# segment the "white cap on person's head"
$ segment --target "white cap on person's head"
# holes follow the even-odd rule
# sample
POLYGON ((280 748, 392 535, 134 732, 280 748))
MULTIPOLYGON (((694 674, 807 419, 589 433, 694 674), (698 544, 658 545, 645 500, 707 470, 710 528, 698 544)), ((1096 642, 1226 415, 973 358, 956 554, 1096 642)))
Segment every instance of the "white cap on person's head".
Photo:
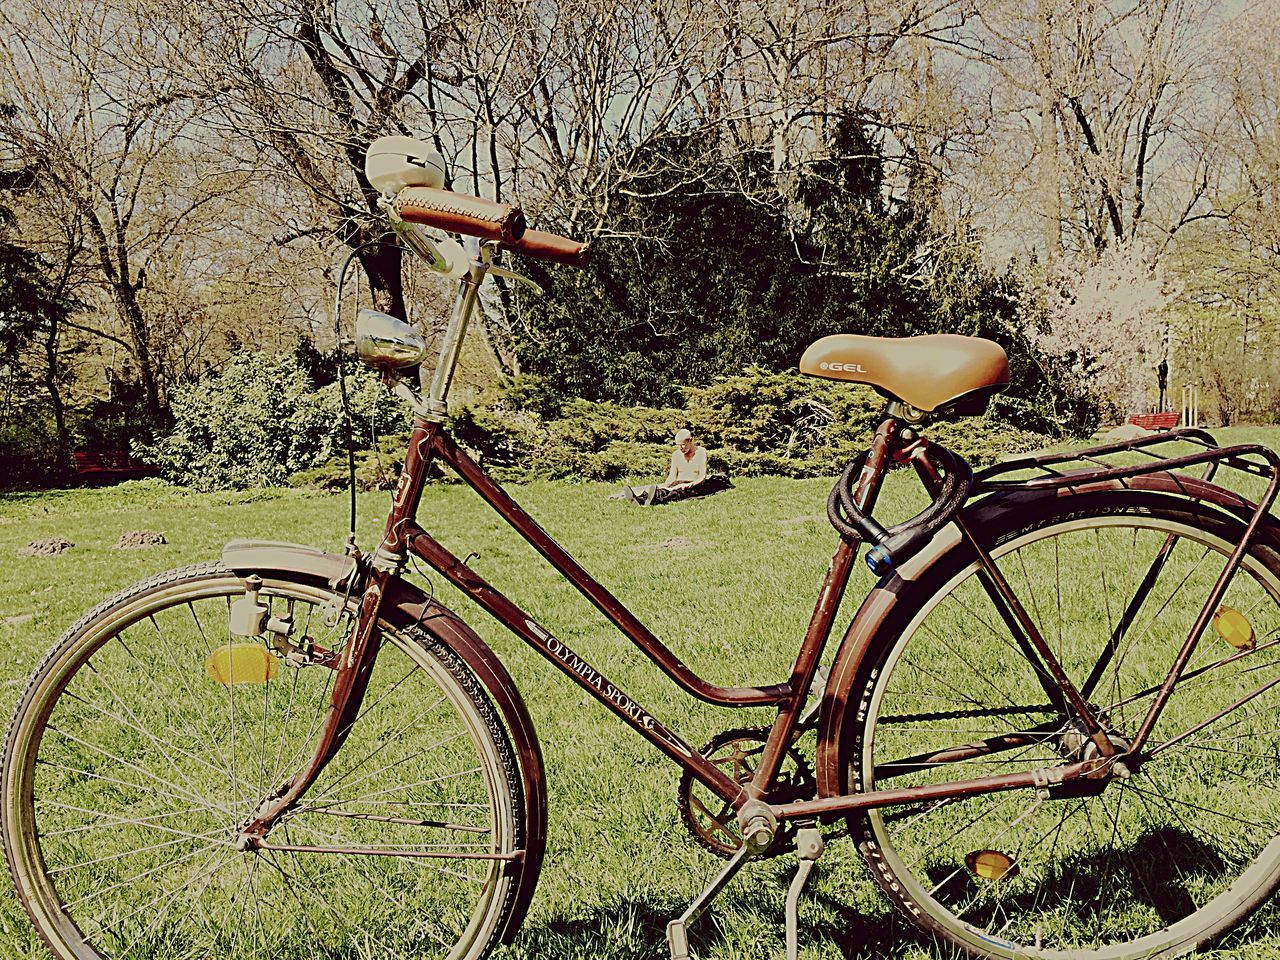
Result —
POLYGON ((675 435, 675 443, 679 444, 686 440, 692 440, 692 432, 685 428, 680 428, 675 435))

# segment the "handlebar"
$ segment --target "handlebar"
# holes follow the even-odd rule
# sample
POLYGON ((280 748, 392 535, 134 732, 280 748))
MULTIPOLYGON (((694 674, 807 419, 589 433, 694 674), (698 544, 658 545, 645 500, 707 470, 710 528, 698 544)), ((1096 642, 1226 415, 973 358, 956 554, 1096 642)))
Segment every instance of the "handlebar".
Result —
POLYGON ((413 186, 400 189, 392 205, 395 212, 404 221, 432 227, 451 233, 458 233, 496 242, 504 249, 535 259, 581 268, 588 262, 589 250, 588 245, 551 233, 527 229, 524 213, 518 207, 469 195, 430 187, 413 186))
POLYGON ((916 517, 888 529, 857 508, 852 488, 866 461, 868 453, 864 451, 844 470, 828 498, 828 519, 844 538, 867 541, 873 545, 866 555, 866 563, 873 573, 881 576, 891 572, 913 556, 948 522, 967 500, 973 481, 973 471, 964 459, 936 444, 930 444, 927 449, 929 454, 946 472, 935 500, 916 517))
POLYGON ((393 206, 397 214, 405 221, 504 243, 518 243, 526 232, 527 228, 523 212, 517 207, 464 194, 428 187, 406 187, 397 194, 393 206))
POLYGON ((527 230, 522 238, 514 244, 502 243, 503 248, 524 256, 578 268, 585 267, 589 259, 589 249, 588 245, 551 233, 534 230, 527 230))

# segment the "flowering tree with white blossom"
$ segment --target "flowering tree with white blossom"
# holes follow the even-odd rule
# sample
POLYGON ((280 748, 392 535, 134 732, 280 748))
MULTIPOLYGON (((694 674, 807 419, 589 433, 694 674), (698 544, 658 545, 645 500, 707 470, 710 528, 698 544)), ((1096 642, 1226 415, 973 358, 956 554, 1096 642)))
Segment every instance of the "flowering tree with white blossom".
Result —
POLYGON ((1049 291, 1044 327, 1036 335, 1037 343, 1049 357, 1068 366, 1067 376, 1114 415, 1146 411, 1150 389, 1156 384, 1158 365, 1171 359, 1167 308, 1177 295, 1176 287, 1151 260, 1147 249, 1139 241, 1107 248, 1095 262, 1063 262, 1049 291))

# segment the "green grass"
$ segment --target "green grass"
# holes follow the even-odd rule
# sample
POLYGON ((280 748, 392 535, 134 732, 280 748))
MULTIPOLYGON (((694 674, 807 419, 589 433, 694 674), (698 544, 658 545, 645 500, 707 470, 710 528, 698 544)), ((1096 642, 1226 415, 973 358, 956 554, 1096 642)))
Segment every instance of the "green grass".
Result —
MULTIPOLYGON (((829 481, 746 479, 727 495, 645 511, 604 497, 611 489, 599 484, 537 483, 512 489, 534 517, 699 673, 720 683, 767 683, 784 679, 836 540, 823 512, 829 481)), ((546 754, 551 805, 550 844, 534 904, 509 957, 664 957, 663 927, 689 903, 721 865, 686 836, 674 803, 678 770, 484 614, 466 605, 435 575, 429 588, 467 619, 507 662, 529 704, 546 754)), ((346 526, 346 498, 285 490, 200 496, 145 482, 108 489, 0 496, 0 714, 7 718, 30 671, 64 628, 106 595, 152 572, 215 557, 226 540, 241 537, 287 540, 338 549, 346 526), (30 540, 57 535, 75 541, 76 547, 56 559, 17 559, 16 550, 30 540), (170 544, 138 552, 111 549, 122 533, 137 529, 161 531, 170 544)), ((767 723, 767 712, 718 710, 685 698, 469 491, 456 485, 430 488, 420 518, 458 557, 477 552, 473 566, 668 725, 696 744, 729 727, 767 723)), ((880 898, 844 840, 832 844, 800 909, 804 957, 929 957, 880 898)), ((786 856, 747 867, 693 930, 695 949, 702 957, 770 957, 782 954, 782 903, 795 860, 786 856)), ((45 957, 5 884, 0 887, 0 959, 45 957)), ((1220 957, 1280 956, 1280 913, 1268 906, 1220 957)), ((907 476, 891 477, 881 504, 889 519, 907 516, 920 501, 907 476)), ((384 493, 361 496, 360 543, 376 544, 388 500, 384 493)), ((860 564, 837 625, 842 628, 872 581, 860 564)), ((1224 440, 1280 443, 1279 429, 1222 431, 1224 440)))

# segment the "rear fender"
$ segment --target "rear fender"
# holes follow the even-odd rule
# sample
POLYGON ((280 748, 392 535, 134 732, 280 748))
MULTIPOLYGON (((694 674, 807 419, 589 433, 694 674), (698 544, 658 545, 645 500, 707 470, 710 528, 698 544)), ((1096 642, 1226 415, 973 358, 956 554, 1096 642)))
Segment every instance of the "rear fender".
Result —
MULTIPOLYGON (((469 668, 488 693, 510 733, 521 773, 526 831, 523 859, 512 861, 511 869, 519 871, 514 904, 501 935, 503 942, 509 943, 519 928, 534 892, 546 847, 547 812, 546 779, 539 742, 528 710, 510 675, 495 653, 459 616, 408 582, 398 578, 391 580, 383 602, 382 617, 401 628, 420 627, 455 653, 469 668)), ((237 572, 271 571, 297 574, 323 581, 336 589, 349 588, 356 597, 363 585, 362 570, 353 558, 300 545, 268 541, 237 540, 227 544, 222 555, 223 564, 237 572)))
MULTIPOLYGON (((855 679, 877 632, 895 608, 904 589, 963 542, 958 527, 949 523, 916 555, 878 583, 858 609, 835 656, 822 701, 816 762, 818 797, 837 796, 845 792, 842 782, 842 742, 849 724, 858 724, 867 704, 849 702, 863 695, 855 679)), ((997 491, 966 507, 962 513, 970 531, 999 530, 1007 525, 1010 513, 1034 514, 1038 507, 1068 496, 1136 490, 1201 502, 1247 523, 1257 504, 1223 487, 1184 475, 1159 472, 1117 480, 1102 480, 1069 488, 1041 489, 1015 488, 997 491)), ((1265 521, 1257 531, 1258 541, 1280 553, 1280 523, 1265 521)), ((857 784, 848 785, 853 792, 863 788, 857 784)))

